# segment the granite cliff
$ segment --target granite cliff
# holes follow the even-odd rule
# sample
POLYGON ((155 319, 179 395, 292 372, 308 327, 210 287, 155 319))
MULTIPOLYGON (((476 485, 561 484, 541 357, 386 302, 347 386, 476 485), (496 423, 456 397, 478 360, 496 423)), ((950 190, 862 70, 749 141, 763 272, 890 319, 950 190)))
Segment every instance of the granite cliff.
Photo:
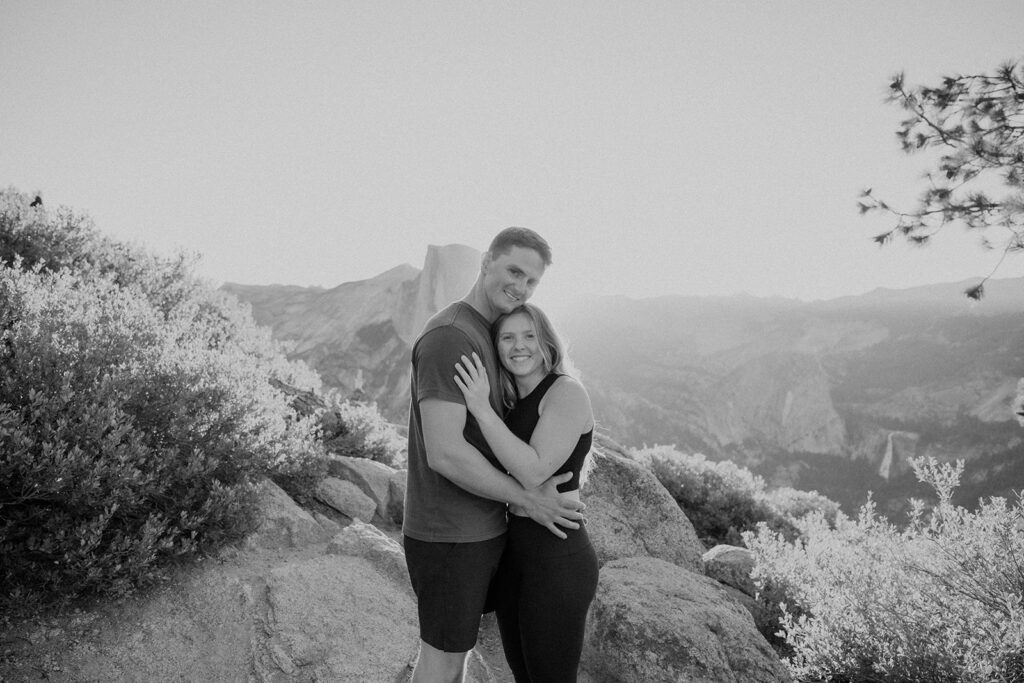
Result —
POLYGON ((254 317, 259 324, 269 327, 274 337, 293 345, 288 356, 303 360, 318 371, 326 387, 337 389, 347 395, 359 391, 378 403, 384 413, 397 422, 404 421, 408 408, 411 345, 426 320, 446 304, 464 295, 473 283, 480 263, 480 253, 463 245, 432 246, 428 247, 423 269, 419 270, 410 265, 401 265, 371 279, 345 283, 331 289, 225 284, 223 288, 251 305, 254 317))

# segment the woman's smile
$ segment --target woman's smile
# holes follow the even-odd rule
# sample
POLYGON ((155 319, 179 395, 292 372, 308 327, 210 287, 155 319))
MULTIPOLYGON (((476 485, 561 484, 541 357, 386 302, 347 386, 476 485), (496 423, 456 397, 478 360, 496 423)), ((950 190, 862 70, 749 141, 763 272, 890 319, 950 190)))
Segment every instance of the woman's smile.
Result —
POLYGON ((533 354, 514 353, 509 355, 508 360, 508 364, 513 367, 529 366, 534 357, 533 354))

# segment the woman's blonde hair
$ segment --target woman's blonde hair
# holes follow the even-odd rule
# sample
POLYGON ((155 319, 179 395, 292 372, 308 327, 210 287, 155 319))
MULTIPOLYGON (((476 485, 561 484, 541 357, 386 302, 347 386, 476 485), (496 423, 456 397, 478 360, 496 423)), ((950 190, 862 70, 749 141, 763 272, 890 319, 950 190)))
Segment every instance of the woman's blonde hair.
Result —
MULTIPOLYGON (((567 355, 565 346, 547 315, 537 306, 530 304, 524 304, 498 317, 491 327, 493 341, 496 347, 503 322, 514 315, 526 315, 531 321, 535 330, 546 373, 554 372, 577 377, 578 374, 567 355)), ((518 395, 513 376, 504 367, 499 361, 500 381, 504 405, 508 408, 514 406, 518 395)))

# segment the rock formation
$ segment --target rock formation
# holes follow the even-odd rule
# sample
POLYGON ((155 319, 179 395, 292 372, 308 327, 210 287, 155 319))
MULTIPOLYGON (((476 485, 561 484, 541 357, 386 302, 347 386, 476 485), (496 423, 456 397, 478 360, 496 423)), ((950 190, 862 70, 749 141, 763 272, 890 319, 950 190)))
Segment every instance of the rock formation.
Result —
POLYGON ((690 522, 671 496, 650 470, 620 455, 601 449, 595 449, 591 469, 581 492, 587 506, 585 512, 589 534, 601 564, 617 558, 642 556, 658 558, 700 572, 703 548, 690 522))
POLYGON ((463 296, 471 287, 479 268, 481 254, 474 249, 458 244, 443 246, 429 245, 422 272, 410 265, 399 266, 371 279, 345 283, 331 289, 225 284, 222 288, 252 306, 253 316, 259 324, 269 327, 274 337, 294 346, 289 357, 302 360, 318 371, 326 387, 336 389, 347 395, 360 391, 378 404, 386 417, 399 422, 407 418, 411 345, 427 319, 445 305, 463 296))
POLYGON ((300 507, 278 486, 269 480, 265 480, 260 484, 258 492, 261 516, 257 531, 249 541, 264 548, 299 548, 324 540, 324 527, 310 513, 300 507))
POLYGON ((728 545, 720 544, 709 550, 702 557, 703 573, 725 585, 730 586, 752 597, 757 593, 751 574, 754 567, 754 556, 748 549, 728 545))
POLYGON ((714 580, 656 558, 638 557, 612 561, 602 567, 598 593, 589 616, 585 644, 584 665, 595 681, 632 681, 648 683, 685 681, 715 683, 773 683, 789 680, 788 673, 757 629, 750 614, 714 580))
MULTIPOLYGON (((261 522, 246 543, 180 572, 173 580, 153 591, 119 603, 65 616, 60 626, 43 626, 11 660, 0 659, 0 680, 32 680, 33 671, 52 681, 101 680, 105 681, 172 680, 287 682, 312 680, 406 682, 417 653, 416 611, 395 520, 402 473, 376 463, 348 458, 334 462, 331 488, 342 491, 342 499, 311 515, 268 480, 261 484, 261 522)), ((690 523, 653 475, 600 438, 594 465, 584 489, 589 529, 603 563, 598 592, 587 627, 588 639, 581 668, 581 683, 686 680, 698 682, 787 680, 784 669, 737 598, 716 581, 703 576, 701 550, 690 523)), ((510 683, 492 615, 487 616, 468 668, 470 683, 510 683)))
POLYGON ((708 557, 688 519, 651 471, 600 440, 593 455, 594 463, 582 490, 588 528, 601 565, 598 593, 588 618, 585 650, 581 666, 594 681, 680 681, 707 682, 786 681, 789 676, 760 632, 754 617, 762 614, 753 594, 748 565, 740 566, 742 560, 752 562, 752 556, 720 551, 708 557), (732 572, 719 571, 714 579, 703 576, 707 562, 717 570, 728 564, 732 572), (748 593, 729 587, 729 581, 741 584, 745 566, 748 593))
POLYGON ((375 517, 377 509, 377 502, 368 496, 353 482, 329 476, 319 483, 315 493, 316 499, 345 516, 354 520, 370 521, 375 517))
POLYGON ((716 435, 721 445, 740 444, 749 440, 776 445, 782 450, 815 453, 840 453, 845 445, 844 424, 833 406, 827 377, 818 358, 804 353, 773 353, 758 356, 744 363, 723 377, 709 394, 707 417, 710 432, 716 435))
POLYGON ((349 457, 331 454, 328 470, 332 475, 353 483, 368 497, 375 502, 375 520, 401 524, 402 519, 401 510, 404 505, 404 478, 396 476, 397 472, 387 465, 363 458, 349 457))
POLYGON ((407 344, 411 345, 430 316, 450 303, 463 297, 472 286, 481 266, 481 252, 463 245, 454 244, 443 247, 429 245, 423 268, 416 279, 415 296, 412 308, 399 324, 399 330, 407 344))

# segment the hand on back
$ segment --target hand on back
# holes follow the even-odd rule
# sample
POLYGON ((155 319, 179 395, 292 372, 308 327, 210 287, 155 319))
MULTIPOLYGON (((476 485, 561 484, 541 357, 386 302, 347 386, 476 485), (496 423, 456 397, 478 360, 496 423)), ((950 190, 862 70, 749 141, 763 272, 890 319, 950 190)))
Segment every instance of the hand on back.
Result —
POLYGON ((538 487, 531 489, 527 489, 525 493, 529 503, 521 508, 532 520, 545 527, 552 533, 562 539, 567 537, 560 527, 571 529, 578 529, 585 505, 569 493, 559 493, 556 486, 570 480, 573 476, 571 471, 551 477, 538 487))

